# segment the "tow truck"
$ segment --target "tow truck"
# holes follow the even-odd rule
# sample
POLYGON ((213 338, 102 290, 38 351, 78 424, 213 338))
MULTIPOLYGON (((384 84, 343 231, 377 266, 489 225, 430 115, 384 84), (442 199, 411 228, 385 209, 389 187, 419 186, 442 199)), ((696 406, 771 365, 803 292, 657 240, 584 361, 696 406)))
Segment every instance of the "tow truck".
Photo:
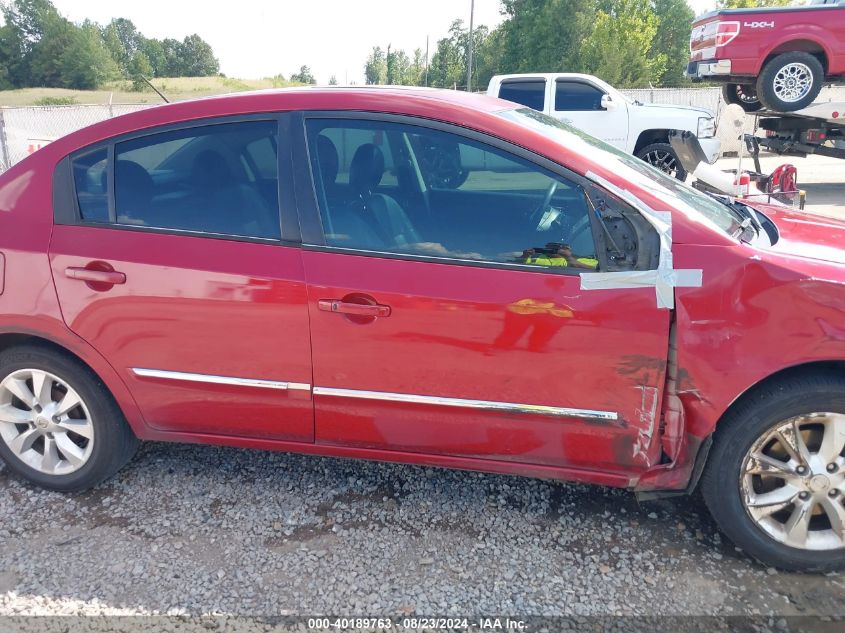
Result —
MULTIPOLYGON (((762 111, 754 114, 757 119, 757 127, 765 131, 765 136, 754 136, 752 142, 774 153, 802 157, 812 154, 845 159, 845 101, 840 102, 817 103, 798 111, 787 113, 781 113, 762 111)), ((749 147, 752 156, 756 156, 758 148, 749 147)))
MULTIPOLYGON (((685 132, 670 133, 670 142, 684 169, 694 176, 693 187, 715 195, 750 199, 770 204, 781 204, 804 209, 805 193, 798 187, 796 167, 789 164, 781 165, 769 174, 762 173, 759 157, 761 147, 778 155, 803 157, 814 154, 845 160, 845 102, 832 101, 812 105, 796 112, 786 113, 763 111, 748 114, 755 116, 755 134, 743 134, 744 147, 754 164, 754 171, 742 169, 742 149, 740 153, 740 163, 738 169, 723 171, 707 163, 705 156, 692 134, 685 132)), ((735 121, 737 130, 742 128, 742 116, 735 121)))

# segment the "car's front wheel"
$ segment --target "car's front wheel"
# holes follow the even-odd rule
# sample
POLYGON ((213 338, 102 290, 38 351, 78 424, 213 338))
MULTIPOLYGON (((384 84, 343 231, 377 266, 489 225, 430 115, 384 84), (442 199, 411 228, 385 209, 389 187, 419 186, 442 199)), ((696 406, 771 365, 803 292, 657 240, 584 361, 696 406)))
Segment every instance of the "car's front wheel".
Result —
POLYGON ((687 174, 672 146, 668 143, 653 143, 642 148, 636 153, 636 157, 641 159, 664 172, 682 181, 686 180, 687 174))
POLYGON ((91 370, 69 355, 38 345, 17 347, 0 352, 0 455, 11 471, 38 485, 49 489, 70 492, 92 487, 113 474, 131 458, 138 446, 138 442, 106 388, 91 370))
POLYGON ((806 52, 789 52, 777 56, 766 64, 757 80, 757 93, 763 105, 768 109, 779 112, 789 112, 799 110, 808 106, 813 102, 820 92, 824 77, 824 69, 816 57, 806 52))
POLYGON ((818 373, 764 386, 739 403, 720 424, 702 481, 702 491, 708 508, 722 529, 733 542, 754 557, 767 565, 798 571, 831 571, 845 568, 845 390, 845 378, 834 373, 818 373))
POLYGON ((736 104, 741 106, 745 112, 752 112, 759 111, 763 106, 757 94, 756 87, 751 84, 745 84, 729 83, 724 85, 722 91, 725 102, 729 104, 736 104))

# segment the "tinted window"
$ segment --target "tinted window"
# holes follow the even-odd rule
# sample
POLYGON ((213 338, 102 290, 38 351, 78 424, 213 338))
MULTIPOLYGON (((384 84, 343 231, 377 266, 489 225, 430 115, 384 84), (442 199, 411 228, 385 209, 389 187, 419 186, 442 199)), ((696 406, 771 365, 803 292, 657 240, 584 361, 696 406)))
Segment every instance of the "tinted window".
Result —
POLYGON ((103 148, 78 157, 73 160, 72 169, 77 198, 82 219, 97 222, 107 222, 109 218, 107 187, 107 149, 103 148))
POLYGON ((544 111, 546 83, 542 78, 537 80, 526 80, 506 81, 501 84, 499 95, 500 98, 518 103, 540 111, 544 111))
POLYGON ((597 268, 597 261, 586 197, 580 186, 507 152, 461 136, 417 126, 371 121, 310 120, 307 124, 311 158, 326 243, 333 247, 484 262, 523 264, 560 272, 597 268), (357 139, 341 152, 340 139, 357 139), (384 153, 390 150, 393 163, 389 166, 384 153))
POLYGON ((501 111, 498 115, 523 127, 541 133, 568 150, 577 152, 594 161, 609 166, 623 178, 637 184, 641 187, 652 191, 684 209, 687 214, 703 216, 729 234, 733 234, 739 226, 739 218, 726 206, 712 197, 657 169, 652 168, 643 161, 604 142, 560 120, 526 108, 501 111))
POLYGON ((594 86, 582 82, 562 81, 556 82, 555 103, 555 111, 587 111, 602 110, 601 100, 604 93, 594 86))
POLYGON ((244 162, 253 177, 274 180, 276 179, 277 165, 277 161, 276 142, 274 137, 270 136, 264 136, 246 145, 244 156, 243 155, 244 162))
POLYGON ((116 144, 114 181, 116 222, 122 224, 194 231, 239 236, 279 239, 280 235, 276 157, 276 122, 256 121, 205 126, 156 134, 116 144))

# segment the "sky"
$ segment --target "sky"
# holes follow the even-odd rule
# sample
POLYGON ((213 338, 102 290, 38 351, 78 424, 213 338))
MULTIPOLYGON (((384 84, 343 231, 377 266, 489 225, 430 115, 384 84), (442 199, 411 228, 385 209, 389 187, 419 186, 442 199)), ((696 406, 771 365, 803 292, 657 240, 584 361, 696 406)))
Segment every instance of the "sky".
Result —
MULTIPOLYGON (((228 76, 247 79, 273 76, 280 73, 288 76, 306 63, 320 82, 325 85, 333 74, 340 83, 363 82, 363 67, 367 56, 374 45, 404 49, 411 56, 415 48, 424 49, 429 35, 432 55, 438 39, 446 35, 452 20, 460 17, 468 24, 471 0, 330 0, 174 0, 52 0, 62 15, 77 23, 87 18, 103 24, 116 17, 129 18, 146 37, 183 39, 188 34, 197 33, 211 44, 220 62, 222 72, 228 76)), ((499 0, 475 0, 475 23, 495 27, 502 19, 499 0)), ((714 7, 716 0, 688 0, 697 14, 714 7)))

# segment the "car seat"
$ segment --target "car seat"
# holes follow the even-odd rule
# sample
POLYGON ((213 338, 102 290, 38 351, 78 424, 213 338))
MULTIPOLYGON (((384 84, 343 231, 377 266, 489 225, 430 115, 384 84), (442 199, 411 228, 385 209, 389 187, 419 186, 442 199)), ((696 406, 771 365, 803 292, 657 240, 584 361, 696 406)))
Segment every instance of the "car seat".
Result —
POLYGON ((349 179, 350 187, 356 198, 354 203, 360 210, 365 221, 369 223, 389 248, 422 242, 420 237, 400 204, 390 195, 374 193, 382 179, 385 171, 385 163, 382 151, 373 143, 367 143, 358 147, 351 162, 349 179))
POLYGON ((180 228, 227 234, 279 238, 280 232, 277 214, 270 212, 262 197, 253 186, 238 182, 222 154, 215 150, 203 150, 194 157, 191 168, 190 181, 193 191, 184 208, 179 221, 180 228))
POLYGON ((151 206, 154 190, 154 183, 148 172, 139 164, 130 160, 117 160, 115 167, 115 208, 118 221, 124 223, 156 225, 150 216, 151 206))

